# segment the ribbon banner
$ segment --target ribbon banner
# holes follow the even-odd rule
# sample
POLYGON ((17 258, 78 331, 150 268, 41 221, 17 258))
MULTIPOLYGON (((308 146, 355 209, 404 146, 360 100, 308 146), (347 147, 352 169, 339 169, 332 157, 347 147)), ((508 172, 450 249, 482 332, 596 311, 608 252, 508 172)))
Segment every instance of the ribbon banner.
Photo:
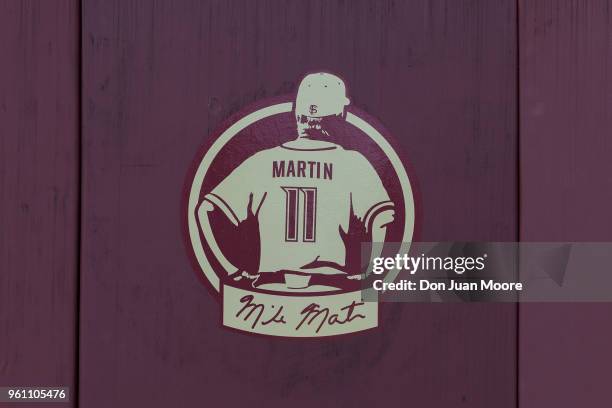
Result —
POLYGON ((322 337, 353 333, 377 327, 378 323, 378 304, 373 302, 363 302, 360 291, 312 294, 304 293, 297 296, 293 294, 274 294, 242 289, 224 284, 222 291, 223 302, 222 321, 224 326, 242 331, 259 334, 286 337, 322 337))

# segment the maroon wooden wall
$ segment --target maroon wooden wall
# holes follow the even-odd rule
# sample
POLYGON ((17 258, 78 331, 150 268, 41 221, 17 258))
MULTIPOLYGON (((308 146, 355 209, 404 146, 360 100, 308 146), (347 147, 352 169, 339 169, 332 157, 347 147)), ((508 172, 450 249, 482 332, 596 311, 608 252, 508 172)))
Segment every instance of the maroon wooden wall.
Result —
POLYGON ((78 37, 79 25, 77 1, 11 1, 0 1, 0 386, 24 385, 75 386, 75 325, 78 240, 78 37))
POLYGON ((517 240, 516 130, 516 4, 511 0, 462 2, 452 1, 108 1, 86 0, 83 4, 83 246, 81 270, 81 308, 80 403, 86 407, 135 406, 239 406, 376 406, 407 403, 428 406, 515 407, 516 403, 516 305, 391 305, 379 330, 350 337, 316 341, 294 341, 244 336, 218 328, 219 305, 193 274, 183 243, 180 218, 182 189, 188 167, 200 145, 223 119, 248 103, 294 90, 300 76, 311 69, 326 68, 342 74, 349 83, 354 103, 379 118, 398 139, 415 167, 423 199, 423 240, 517 240))
MULTIPOLYGON (((521 239, 527 241, 612 241, 612 114, 612 41, 611 20, 612 2, 605 0, 557 0, 535 1, 520 0, 521 141, 521 239)), ((612 364, 612 307, 608 304, 572 304, 520 305, 520 406, 526 408, 550 406, 559 407, 587 407, 610 406, 612 402, 609 392, 610 368, 612 364)))
POLYGON ((513 0, 465 1, 190 1, 82 0, 82 21, 77 0, 8 0, 0 3, 0 330, 0 385, 67 385, 76 388, 76 334, 80 333, 80 400, 83 407, 219 404, 356 406, 408 403, 430 406, 563 407, 608 405, 607 382, 611 359, 610 307, 604 304, 520 305, 518 333, 516 305, 391 305, 378 332, 312 343, 246 337, 218 329, 219 306, 194 276, 182 243, 180 218, 181 188, 195 151, 222 120, 248 103, 293 90, 300 75, 311 69, 328 68, 346 76, 355 103, 381 120, 400 142, 416 170, 423 203, 423 240, 517 240, 538 241, 611 239, 610 128, 611 66, 610 0, 518 0, 513 0), (82 125, 83 173, 79 172, 79 30, 83 44, 82 125), (81 303, 77 304, 79 245, 79 208, 82 212, 81 303), (517 44, 520 51, 520 81, 517 85, 517 44), (79 177, 83 186, 83 200, 79 207, 79 177))

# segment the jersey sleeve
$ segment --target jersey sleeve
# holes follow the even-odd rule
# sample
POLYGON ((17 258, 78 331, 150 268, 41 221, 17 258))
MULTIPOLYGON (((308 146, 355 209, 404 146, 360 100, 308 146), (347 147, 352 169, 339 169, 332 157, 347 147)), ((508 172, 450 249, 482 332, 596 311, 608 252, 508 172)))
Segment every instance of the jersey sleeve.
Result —
POLYGON ((360 154, 355 152, 354 160, 355 164, 351 167, 352 171, 351 180, 351 204, 353 212, 364 224, 368 230, 377 214, 385 210, 393 208, 393 204, 381 180, 373 166, 360 154))
POLYGON ((257 159, 252 157, 245 161, 236 168, 224 179, 207 194, 205 195, 204 199, 212 203, 218 208, 236 225, 247 218, 249 210, 255 212, 261 203, 262 198, 262 192, 258 182, 257 159))

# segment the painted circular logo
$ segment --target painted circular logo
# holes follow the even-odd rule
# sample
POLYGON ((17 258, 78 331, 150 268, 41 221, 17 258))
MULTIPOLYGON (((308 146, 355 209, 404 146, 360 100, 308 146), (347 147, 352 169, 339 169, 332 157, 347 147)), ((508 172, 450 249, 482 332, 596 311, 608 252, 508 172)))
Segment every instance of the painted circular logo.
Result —
POLYGON ((409 242, 413 239, 415 208, 412 186, 406 168, 381 125, 362 111, 351 105, 345 82, 338 76, 325 72, 317 72, 304 76, 295 94, 258 103, 237 114, 211 138, 212 142, 198 156, 188 180, 186 203, 186 226, 189 246, 201 275, 222 300, 222 325, 228 328, 259 334, 289 337, 314 337, 338 335, 375 328, 378 324, 378 303, 362 301, 360 282, 368 272, 369 261, 381 253, 369 245, 365 255, 363 243, 409 242))

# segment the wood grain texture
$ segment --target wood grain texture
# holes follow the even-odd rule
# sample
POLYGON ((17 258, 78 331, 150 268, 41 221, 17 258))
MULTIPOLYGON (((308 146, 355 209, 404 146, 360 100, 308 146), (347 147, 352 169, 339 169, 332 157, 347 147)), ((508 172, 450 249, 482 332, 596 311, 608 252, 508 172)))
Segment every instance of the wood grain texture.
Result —
MULTIPOLYGON (((612 239, 612 159, 612 114, 612 37, 611 16, 612 2, 604 0, 581 1, 575 0, 520 0, 521 163, 521 239, 527 241, 608 241, 612 239)), ((520 406, 525 408, 549 406, 562 407, 591 406, 610 406, 612 402, 609 391, 609 371, 612 361, 610 346, 612 342, 611 307, 607 304, 562 304, 534 305, 521 305, 520 318, 520 406)))
POLYGON ((60 1, 15 1, 0 2, 0 154, 0 385, 45 386, 74 386, 75 364, 75 321, 78 236, 78 23, 78 3, 72 0, 60 1))
POLYGON ((197 149, 224 118, 253 101, 293 91, 301 75, 310 70, 325 68, 343 75, 349 85, 353 102, 381 120, 399 142, 414 166, 422 196, 423 240, 517 240, 516 131, 516 3, 508 0, 456 1, 179 1, 85 0, 83 17, 84 71, 83 121, 84 168, 80 383, 80 403, 88 408, 130 406, 287 406, 376 406, 406 404, 425 406, 515 407, 516 403, 516 307, 512 305, 388 305, 379 330, 345 338, 311 341, 253 338, 218 328, 220 307, 194 275, 183 242, 180 216, 183 182, 197 149))

